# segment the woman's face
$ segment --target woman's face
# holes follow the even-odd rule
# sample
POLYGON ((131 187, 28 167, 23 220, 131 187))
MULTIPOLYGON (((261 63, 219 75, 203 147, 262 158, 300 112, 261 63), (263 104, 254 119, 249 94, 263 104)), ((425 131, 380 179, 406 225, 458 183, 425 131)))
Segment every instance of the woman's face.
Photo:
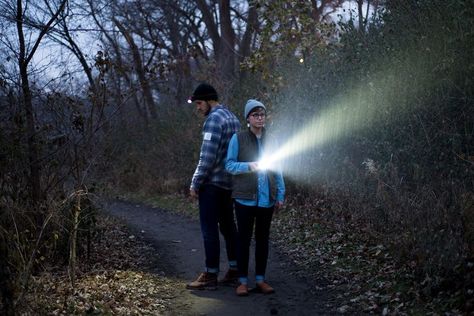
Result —
POLYGON ((262 108, 257 108, 257 109, 251 112, 248 117, 248 121, 250 125, 250 127, 257 128, 259 129, 264 127, 266 118, 266 111, 262 108))

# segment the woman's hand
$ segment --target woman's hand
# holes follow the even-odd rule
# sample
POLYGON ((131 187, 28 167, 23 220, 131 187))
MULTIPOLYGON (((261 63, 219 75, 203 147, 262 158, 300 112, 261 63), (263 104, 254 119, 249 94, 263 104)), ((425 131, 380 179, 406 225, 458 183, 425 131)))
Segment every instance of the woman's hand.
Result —
POLYGON ((248 163, 249 169, 249 171, 253 172, 258 171, 258 162, 250 162, 248 163))
POLYGON ((282 208, 284 203, 282 202, 284 201, 276 201, 274 207, 274 214, 277 215, 279 214, 279 212, 282 208))
POLYGON ((276 211, 280 210, 283 206, 283 201, 278 201, 276 202, 275 203, 275 209, 276 211))

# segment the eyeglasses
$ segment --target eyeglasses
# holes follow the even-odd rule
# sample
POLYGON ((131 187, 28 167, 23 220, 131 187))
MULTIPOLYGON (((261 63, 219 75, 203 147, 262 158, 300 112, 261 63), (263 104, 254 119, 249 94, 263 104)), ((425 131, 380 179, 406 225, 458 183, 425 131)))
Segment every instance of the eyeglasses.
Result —
POLYGON ((255 119, 260 118, 264 118, 266 117, 266 113, 254 113, 249 116, 251 116, 255 119))

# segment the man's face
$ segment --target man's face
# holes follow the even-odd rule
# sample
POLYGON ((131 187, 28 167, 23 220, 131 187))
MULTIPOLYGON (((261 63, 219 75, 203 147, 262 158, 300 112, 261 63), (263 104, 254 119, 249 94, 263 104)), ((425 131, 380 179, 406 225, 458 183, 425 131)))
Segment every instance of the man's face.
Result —
POLYGON ((195 100, 194 104, 195 102, 197 112, 204 116, 207 116, 209 113, 211 108, 208 102, 203 100, 195 100))

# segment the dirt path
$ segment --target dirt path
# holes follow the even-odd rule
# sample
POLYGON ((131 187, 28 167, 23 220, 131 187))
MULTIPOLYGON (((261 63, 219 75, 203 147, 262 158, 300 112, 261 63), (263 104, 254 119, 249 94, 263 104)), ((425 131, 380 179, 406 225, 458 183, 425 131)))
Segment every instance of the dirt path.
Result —
MULTIPOLYGON (((332 315, 337 313, 333 310, 327 307, 327 303, 333 301, 335 295, 324 291, 317 291, 317 285, 312 284, 293 269, 291 264, 273 247, 271 248, 267 274, 267 278, 270 284, 276 289, 276 293, 272 295, 265 295, 258 293, 252 293, 247 297, 237 297, 232 287, 220 287, 215 291, 190 291, 185 289, 185 284, 195 278, 203 270, 204 258, 202 240, 198 221, 175 214, 171 212, 136 203, 114 200, 104 203, 104 210, 108 213, 125 221, 133 231, 143 236, 156 247, 159 265, 156 269, 156 273, 163 273, 167 276, 180 280, 182 286, 179 290, 180 295, 174 301, 172 315, 224 315, 228 316, 239 315, 332 315)), ((221 271, 227 271, 225 260, 221 260, 221 271)), ((252 269, 249 275, 251 280, 253 273, 252 269)), ((255 284, 250 283, 251 288, 255 284)), ((225 254, 220 257, 225 258, 225 254)))

